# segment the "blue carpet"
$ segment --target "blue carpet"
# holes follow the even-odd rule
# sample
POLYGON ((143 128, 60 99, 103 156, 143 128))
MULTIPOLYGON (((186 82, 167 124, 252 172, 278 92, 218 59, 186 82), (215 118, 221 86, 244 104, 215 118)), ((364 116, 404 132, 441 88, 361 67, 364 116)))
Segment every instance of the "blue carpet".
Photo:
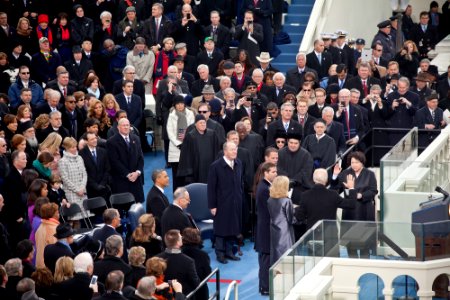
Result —
MULTIPOLYGON (((230 282, 233 280, 240 280, 240 283, 238 287, 239 295, 239 299, 268 299, 268 297, 264 297, 259 294, 258 287, 258 259, 257 254, 253 249, 253 243, 247 240, 245 242, 245 246, 241 247, 243 254, 240 261, 237 262, 231 261, 224 265, 217 262, 215 255, 214 250, 211 246, 211 241, 205 241, 203 250, 209 254, 211 261, 211 268, 214 269, 218 267, 220 271, 221 280, 225 280, 230 282)), ((164 168, 165 164, 164 155, 161 151, 155 153, 146 153, 144 156, 144 173, 145 177, 144 192, 146 196, 153 184, 151 178, 151 174, 154 169, 159 169, 164 168)), ((170 178, 170 186, 165 189, 166 194, 170 201, 173 201, 172 184, 172 174, 171 169, 166 169, 170 178)), ((229 284, 227 283, 221 283, 220 298, 223 299, 229 284)), ((216 287, 215 283, 209 283, 208 285, 211 294, 215 292, 216 287)), ((234 298, 232 295, 230 299, 234 298)))

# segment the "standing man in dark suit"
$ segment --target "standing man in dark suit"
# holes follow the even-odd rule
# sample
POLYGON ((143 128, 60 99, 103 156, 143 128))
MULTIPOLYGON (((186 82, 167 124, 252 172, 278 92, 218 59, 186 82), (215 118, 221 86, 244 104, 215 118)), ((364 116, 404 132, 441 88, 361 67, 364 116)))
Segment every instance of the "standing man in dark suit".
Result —
POLYGON ((99 196, 108 199, 110 194, 110 166, 107 151, 101 147, 97 147, 98 139, 97 135, 93 133, 87 133, 86 136, 87 143, 83 149, 79 153, 83 159, 86 170, 88 176, 86 189, 87 191, 88 198, 98 197, 99 196))
POLYGON ((350 90, 354 88, 360 91, 360 98, 361 100, 366 97, 370 92, 371 87, 376 84, 381 85, 381 83, 379 79, 370 76, 371 67, 368 63, 362 62, 359 66, 358 71, 358 75, 352 78, 345 82, 344 87, 350 90))
POLYGON ((301 88, 301 85, 303 81, 303 76, 304 76, 306 72, 312 72, 316 74, 318 73, 313 69, 307 66, 307 56, 304 52, 299 52, 296 56, 296 67, 289 69, 286 73, 286 84, 292 86, 297 93, 301 88))
POLYGON ((226 141, 223 146, 224 156, 218 159, 212 163, 209 170, 207 186, 208 200, 208 206, 214 218, 214 234, 216 238, 215 246, 215 250, 218 262, 225 264, 228 262, 227 258, 237 262, 240 258, 234 255, 232 251, 232 246, 233 242, 242 231, 243 184, 243 175, 242 162, 237 157, 237 146, 234 142, 226 141))
POLYGON ((123 93, 119 94, 115 96, 116 100, 121 108, 122 108, 127 112, 127 116, 131 124, 137 128, 140 124, 142 117, 142 99, 137 95, 133 93, 133 89, 134 83, 128 80, 123 80, 122 87, 123 93))
POLYGON ((220 15, 218 11, 214 10, 210 14, 210 18, 211 24, 204 28, 204 36, 208 37, 212 37, 213 40, 217 49, 221 50, 225 58, 228 58, 229 46, 231 39, 230 30, 225 26, 220 23, 220 15))
POLYGON ((138 137, 130 133, 130 123, 128 119, 119 119, 117 128, 119 132, 107 140, 107 148, 111 167, 112 183, 112 193, 120 193, 129 192, 133 194, 137 202, 144 202, 142 173, 143 171, 144 160, 139 139, 138 137))
POLYGON ((420 14, 420 19, 419 24, 415 24, 411 31, 410 39, 414 41, 418 47, 419 53, 422 59, 428 57, 427 53, 431 50, 434 49, 438 41, 438 32, 436 27, 430 24, 428 24, 430 19, 429 13, 423 10, 420 14))
POLYGON ((68 130, 69 136, 73 137, 77 140, 79 140, 84 131, 83 125, 85 120, 83 114, 80 109, 76 105, 76 99, 71 95, 66 97, 65 96, 64 106, 60 109, 62 120, 62 126, 68 130))
POLYGON ((239 46, 238 51, 244 49, 248 51, 250 61, 255 65, 259 65, 256 57, 260 55, 260 49, 259 45, 263 42, 264 37, 263 32, 263 27, 259 24, 254 22, 254 14, 251 10, 247 10, 244 15, 244 23, 240 24, 235 27, 235 34, 234 38, 239 41, 239 46))
POLYGON ((165 251, 156 256, 162 258, 167 262, 167 268, 164 273, 165 277, 165 280, 176 280, 180 282, 183 288, 183 294, 187 295, 196 288, 200 281, 195 266, 195 261, 180 251, 183 244, 181 235, 178 230, 169 230, 164 237, 164 241, 166 245, 165 251))
MULTIPOLYGON (((299 207, 296 211, 296 219, 305 224, 307 230, 320 220, 336 220, 337 209, 340 208, 350 209, 354 208, 356 200, 356 191, 354 188, 354 178, 351 176, 347 177, 346 187, 349 191, 349 198, 342 198, 336 191, 327 189, 326 187, 328 180, 328 172, 324 169, 321 168, 314 171, 313 176, 314 186, 309 190, 303 193, 301 198, 299 207)), ((330 252, 337 243, 338 235, 335 225, 330 222, 326 222, 323 227, 324 251, 324 255, 334 257, 339 257, 339 250, 330 252)))
POLYGON ((270 217, 267 205, 267 201, 269 198, 269 189, 273 181, 277 175, 277 169, 275 164, 267 162, 262 165, 261 170, 263 177, 256 187, 256 203, 257 219, 256 230, 255 249, 258 253, 259 273, 258 275, 259 279, 259 292, 263 295, 269 295, 269 279, 270 257, 270 239, 267 233, 270 232, 270 217))
POLYGON ((197 58, 197 63, 199 64, 203 64, 208 65, 209 69, 210 72, 212 76, 216 76, 219 63, 224 59, 224 56, 221 50, 215 47, 215 42, 213 38, 214 37, 208 36, 204 39, 204 50, 198 53, 197 58))
POLYGON ((308 114, 314 117, 315 118, 321 118, 322 116, 322 110, 327 106, 329 106, 329 104, 325 102, 326 98, 326 91, 322 88, 317 88, 316 90, 315 88, 316 103, 308 107, 308 114))
POLYGON ((299 123, 302 127, 302 129, 301 133, 302 137, 306 137, 307 135, 315 133, 314 132, 314 124, 316 120, 316 118, 312 116, 308 113, 308 100, 306 99, 302 99, 297 101, 296 113, 293 117, 293 119, 299 123))
POLYGON ((436 90, 439 95, 439 99, 443 101, 446 97, 447 98, 448 93, 450 90, 450 64, 448 67, 447 76, 439 81, 436 90))
MULTIPOLYGON (((414 124, 420 129, 425 129, 429 130, 440 129, 447 125, 443 117, 443 110, 438 107, 438 94, 433 93, 426 98, 426 106, 418 110, 417 111, 414 118, 414 124)), ((430 132, 422 138, 422 142, 419 135, 419 145, 423 142, 423 146, 426 146, 434 140, 439 133, 440 132, 430 132)))
POLYGON ((348 70, 346 65, 344 64, 340 64, 336 67, 336 71, 337 75, 330 76, 328 82, 328 86, 330 86, 332 84, 337 84, 340 90, 341 89, 342 89, 347 81, 352 78, 352 75, 348 74, 347 70, 348 70))
POLYGON ((176 229, 182 232, 186 228, 191 227, 195 228, 193 222, 191 222, 190 217, 184 210, 187 208, 191 200, 189 194, 185 188, 181 187, 174 190, 174 197, 173 204, 169 205, 163 212, 161 219, 161 230, 164 237, 169 230, 176 229))
POLYGON ((61 257, 67 256, 68 257, 74 258, 75 255, 72 250, 70 246, 73 242, 73 235, 75 234, 71 227, 69 223, 62 223, 57 226, 56 231, 54 235, 57 239, 56 243, 45 246, 44 251, 44 262, 46 267, 53 273, 55 272, 56 261, 61 257))
POLYGON ((315 70, 318 75, 319 82, 323 77, 328 77, 328 70, 332 63, 332 58, 330 53, 324 52, 324 42, 320 39, 316 39, 314 42, 314 50, 306 55, 306 66, 315 70))
POLYGON ((8 53, 8 52, 12 51, 14 46, 12 46, 14 37, 16 31, 14 27, 9 25, 8 22, 8 16, 6 12, 1 12, 0 15, 0 25, 2 28, 2 30, 0 30, 0 39, 2 42, 0 46, 0 52, 8 53))
POLYGON ((161 236, 161 218, 164 211, 170 204, 168 199, 164 192, 164 188, 169 187, 169 177, 167 173, 164 169, 157 169, 152 172, 152 179, 154 183, 147 196, 146 201, 146 212, 151 214, 155 217, 156 225, 156 233, 161 236))
POLYGON ((159 51, 162 47, 162 42, 165 37, 171 36, 172 32, 172 23, 169 18, 163 15, 164 6, 160 3, 154 3, 152 6, 152 16, 144 22, 144 27, 143 34, 149 48, 154 52, 159 51))
POLYGON ((73 56, 71 60, 64 62, 64 65, 70 75, 70 78, 79 84, 83 79, 84 81, 85 76, 89 70, 93 69, 93 63, 88 59, 83 56, 82 50, 80 46, 76 45, 72 49, 73 56))
POLYGON ((242 11, 249 11, 253 12, 254 17, 254 21, 262 26, 263 34, 263 39, 261 43, 261 51, 268 52, 272 52, 273 44, 272 18, 273 9, 271 0, 266 1, 242 0, 242 11))
POLYGON ((335 113, 333 107, 327 106, 322 111, 322 119, 325 120, 327 128, 326 129, 326 134, 333 138, 335 142, 336 148, 336 153, 341 154, 346 151, 347 146, 344 135, 344 128, 342 124, 338 122, 333 121, 335 113))
POLYGON ((338 95, 339 99, 339 103, 333 107, 336 112, 335 117, 336 121, 340 122, 344 127, 344 135, 347 144, 352 145, 357 144, 359 140, 364 134, 364 123, 362 113, 358 107, 350 103, 351 92, 347 89, 343 88, 345 89, 340 90, 338 95))
POLYGON ((285 132, 286 134, 295 133, 300 135, 302 131, 302 127, 296 120, 292 120, 294 109, 293 105, 289 102, 285 102, 281 107, 281 118, 273 122, 268 126, 267 133, 266 142, 266 146, 270 146, 274 144, 276 135, 278 131, 285 132))

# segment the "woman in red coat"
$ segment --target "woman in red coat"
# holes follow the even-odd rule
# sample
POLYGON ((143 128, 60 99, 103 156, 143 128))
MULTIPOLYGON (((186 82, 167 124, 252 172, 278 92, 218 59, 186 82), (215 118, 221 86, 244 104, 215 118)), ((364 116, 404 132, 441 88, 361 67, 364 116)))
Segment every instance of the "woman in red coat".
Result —
POLYGON ((174 47, 175 43, 173 38, 168 37, 163 40, 163 45, 161 50, 155 53, 155 60, 153 80, 153 87, 152 94, 155 95, 157 91, 158 82, 167 74, 167 70, 175 56, 174 47))

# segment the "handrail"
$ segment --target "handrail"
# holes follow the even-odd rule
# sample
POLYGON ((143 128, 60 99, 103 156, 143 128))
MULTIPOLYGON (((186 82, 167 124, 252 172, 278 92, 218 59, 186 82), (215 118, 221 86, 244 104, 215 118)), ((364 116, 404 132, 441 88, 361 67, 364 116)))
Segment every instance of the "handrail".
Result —
POLYGON ((229 285, 227 289, 226 294, 224 300, 228 300, 230 296, 231 292, 231 289, 234 288, 234 299, 237 300, 238 298, 238 282, 235 280, 233 280, 229 285))
POLYGON ((330 6, 332 1, 316 0, 315 2, 308 21, 302 40, 299 48, 299 52, 305 52, 305 53, 310 51, 312 47, 312 43, 318 34, 322 30, 324 26, 323 21, 319 22, 320 18, 327 15, 330 6))
POLYGON ((216 275, 216 290, 214 294, 207 299, 210 300, 214 299, 219 300, 220 298, 220 272, 219 268, 215 268, 203 281, 201 281, 199 285, 191 292, 186 296, 186 299, 188 299, 192 298, 199 289, 206 284, 207 284, 208 280, 213 276, 216 275))

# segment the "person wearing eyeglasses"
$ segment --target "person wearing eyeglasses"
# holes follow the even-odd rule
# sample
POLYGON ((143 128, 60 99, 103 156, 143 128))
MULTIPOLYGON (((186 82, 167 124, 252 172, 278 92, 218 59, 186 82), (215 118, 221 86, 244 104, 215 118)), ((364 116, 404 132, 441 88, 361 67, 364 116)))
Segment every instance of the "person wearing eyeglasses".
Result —
POLYGON ((8 89, 8 96, 10 101, 9 106, 10 104, 10 109, 16 109, 20 104, 21 99, 20 97, 22 88, 27 88, 31 90, 32 96, 31 103, 35 106, 39 104, 45 103, 43 95, 43 90, 39 84, 34 81, 30 79, 30 71, 29 67, 25 66, 21 66, 16 80, 8 89))
POLYGON ((80 110, 76 105, 76 99, 72 96, 67 96, 65 99, 64 106, 60 110, 62 117, 62 126, 66 128, 69 132, 69 136, 73 137, 78 140, 80 138, 84 131, 83 125, 85 120, 80 110))

